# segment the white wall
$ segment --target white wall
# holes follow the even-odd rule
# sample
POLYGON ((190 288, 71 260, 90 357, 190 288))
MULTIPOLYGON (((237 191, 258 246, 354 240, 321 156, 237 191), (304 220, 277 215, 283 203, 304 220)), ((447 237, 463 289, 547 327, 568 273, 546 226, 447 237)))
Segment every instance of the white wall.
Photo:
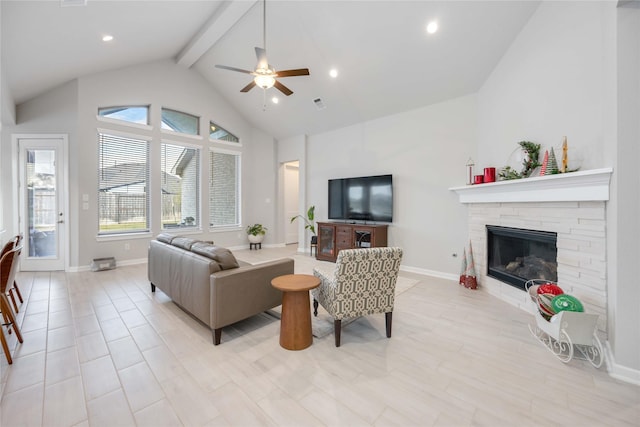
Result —
POLYGON ((610 313, 609 321, 615 325, 614 333, 610 335, 610 345, 615 358, 612 370, 614 375, 626 378, 632 377, 640 385, 640 312, 638 308, 640 300, 640 286, 638 286, 638 261, 640 257, 640 240, 640 173, 638 167, 640 161, 640 9, 620 8, 617 12, 618 23, 617 34, 618 45, 617 58, 618 83, 617 92, 617 152, 616 178, 612 196, 616 202, 615 209, 609 210, 611 228, 615 227, 617 239, 610 245, 611 251, 609 255, 612 287, 609 303, 610 313))
POLYGON ((394 218, 389 230, 389 245, 396 245, 404 248, 403 267, 417 271, 454 277, 459 274, 460 258, 453 258, 451 253, 461 253, 467 238, 467 225, 466 208, 458 202, 456 195, 447 188, 465 184, 466 163, 469 157, 475 157, 476 111, 476 97, 472 95, 328 132, 308 136, 307 170, 308 205, 316 205, 316 217, 319 221, 327 219, 327 179, 385 174, 393 174, 394 188, 394 218))
MULTIPOLYGON (((43 94, 36 99, 23 103, 16 109, 18 125, 5 124, 2 129, 2 165, 1 169, 2 181, 2 192, 5 198, 16 202, 7 205, 4 211, 4 222, 9 234, 18 234, 18 189, 14 185, 17 174, 17 147, 12 146, 11 134, 32 134, 45 133, 68 134, 70 145, 77 141, 76 126, 77 94, 77 82, 73 81, 63 85, 43 94)), ((72 225, 77 219, 77 212, 68 212, 68 222, 72 225)), ((75 158, 71 152, 71 159, 72 163, 75 158)), ((69 179, 74 179, 72 174, 69 179)))
MULTIPOLYGON (((19 106, 17 125, 2 128, 3 140, 15 133, 69 133, 70 168, 69 211, 70 241, 70 265, 72 269, 86 268, 94 257, 115 256, 118 263, 146 259, 149 237, 110 241, 97 241, 98 216, 97 209, 97 128, 104 128, 108 126, 96 118, 98 107, 120 105, 151 105, 151 115, 157 125, 160 121, 160 110, 162 106, 201 116, 201 133, 207 137, 197 140, 164 135, 156 125, 151 133, 155 145, 164 137, 203 146, 202 154, 207 158, 208 141, 208 123, 211 119, 239 137, 243 147, 220 145, 221 148, 242 151, 242 209, 244 222, 260 222, 269 228, 276 228, 274 203, 265 203, 266 199, 276 200, 275 145, 273 138, 253 128, 196 72, 177 66, 171 61, 160 61, 80 78, 19 106), (80 210, 82 194, 89 194, 89 210, 80 210), (124 251, 124 243, 129 243, 130 250, 124 251)), ((202 233, 197 233, 194 237, 211 240, 223 246, 232 247, 248 245, 244 227, 221 232, 209 233, 206 225, 202 233)), ((160 231, 160 217, 153 214, 161 209, 157 196, 152 203, 152 235, 160 231)), ((11 147, 3 143, 2 161, 11 167, 10 159, 11 147)), ((6 170, 2 167, 4 194, 11 194, 11 179, 5 180, 6 170)), ((151 150, 157 154, 157 162, 152 161, 151 174, 160 174, 159 150, 151 150)), ((202 209, 205 219, 208 211, 208 199, 203 196, 202 209)), ((152 183, 151 192, 159 194, 159 185, 152 183)), ((131 128, 115 125, 119 130, 131 132, 131 128)))
POLYGON ((603 57, 604 53, 602 9, 602 2, 543 2, 520 33, 478 93, 478 145, 480 166, 502 167, 508 164, 509 156, 523 139, 542 144, 542 150, 561 146, 563 135, 568 137, 569 157, 583 156, 582 169, 592 169, 612 165, 603 163, 603 152, 611 147, 612 141, 605 140, 603 134, 604 94, 603 75, 603 57))
MULTIPOLYGON (((278 244, 283 242, 280 236, 282 227, 276 219, 277 211, 277 186, 278 178, 277 174, 276 145, 274 138, 259 130, 254 129, 251 134, 251 140, 250 149, 245 151, 246 155, 242 194, 244 209, 243 216, 245 225, 259 223, 269 228, 262 245, 278 244)), ((242 240, 247 240, 245 235, 242 240)))
POLYGON ((478 93, 478 149, 481 166, 504 166, 519 141, 528 140, 542 144, 542 149, 560 146, 563 135, 568 137, 570 157, 583 156, 582 170, 613 166, 610 200, 607 204, 607 276, 609 343, 619 376, 640 382, 640 316, 637 308, 640 294, 637 284, 637 261, 640 257, 637 238, 640 233, 638 191, 640 184, 637 167, 640 157, 638 147, 640 114, 638 85, 640 70, 638 54, 640 23, 637 9, 616 10, 616 2, 543 2, 513 43, 478 93), (621 98, 616 102, 616 81, 618 81, 617 95, 621 98), (623 25, 616 35, 617 25, 623 25))

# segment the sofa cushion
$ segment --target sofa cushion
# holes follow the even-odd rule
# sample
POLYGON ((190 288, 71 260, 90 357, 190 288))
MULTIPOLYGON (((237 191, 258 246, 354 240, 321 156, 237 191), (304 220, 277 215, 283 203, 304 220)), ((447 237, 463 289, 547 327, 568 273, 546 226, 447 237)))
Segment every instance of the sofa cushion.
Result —
POLYGON ((162 242, 164 243, 171 244, 172 240, 177 236, 167 233, 160 233, 156 238, 157 240, 162 242))
POLYGON ((178 236, 171 240, 171 245, 187 250, 191 250, 193 244, 201 241, 199 241, 199 240, 186 237, 178 236))
POLYGON ((235 257, 229 249, 202 242, 196 242, 191 247, 191 251, 198 254, 209 258, 217 262, 222 270, 226 270, 240 267, 239 264, 235 257))

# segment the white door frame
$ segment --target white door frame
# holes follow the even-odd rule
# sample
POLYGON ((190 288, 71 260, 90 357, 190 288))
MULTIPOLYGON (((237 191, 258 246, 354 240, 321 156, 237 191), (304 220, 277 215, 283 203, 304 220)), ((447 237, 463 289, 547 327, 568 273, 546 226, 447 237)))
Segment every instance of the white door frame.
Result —
MULTIPOLYGON (((26 239, 28 236, 25 223, 26 219, 23 215, 25 211, 24 202, 24 187, 22 182, 23 178, 21 174, 22 169, 21 140, 55 140, 61 145, 59 155, 56 161, 62 163, 60 170, 61 176, 63 183, 57 186, 57 190, 60 195, 60 203, 59 209, 63 214, 63 225, 59 227, 58 239, 60 239, 59 252, 59 264, 55 262, 55 267, 51 267, 52 263, 46 260, 42 260, 43 265, 40 269, 44 271, 53 270, 69 271, 69 240, 70 234, 69 211, 69 163, 68 134, 12 134, 12 140, 13 160, 15 166, 13 180, 13 187, 16 192, 13 199, 19 202, 15 204, 14 211, 14 223, 15 229, 24 234, 26 239)), ((23 253, 22 257, 24 261, 27 255, 23 253)))
POLYGON ((299 229, 299 221, 291 223, 291 218, 299 213, 299 161, 296 160, 283 163, 284 181, 284 219, 285 245, 300 242, 299 229), (292 211, 288 209, 293 203, 296 209, 292 211), (294 231, 295 236, 292 237, 292 228, 294 231), (295 178, 295 183, 292 179, 292 173, 295 178))

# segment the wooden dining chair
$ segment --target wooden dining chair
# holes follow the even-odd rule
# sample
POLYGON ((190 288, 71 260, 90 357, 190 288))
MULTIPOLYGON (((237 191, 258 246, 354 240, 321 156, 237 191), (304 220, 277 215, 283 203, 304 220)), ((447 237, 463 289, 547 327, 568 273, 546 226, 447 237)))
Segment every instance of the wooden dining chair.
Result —
POLYGON ((6 294, 7 284, 14 283, 17 266, 22 247, 18 246, 6 252, 0 259, 0 310, 2 313, 3 323, 0 329, 0 340, 6 357, 9 364, 12 364, 12 358, 4 332, 4 327, 7 327, 7 332, 11 335, 12 329, 15 333, 16 337, 21 344, 23 339, 19 328, 16 321, 15 315, 6 294))
MULTIPOLYGON (((16 281, 14 279, 13 283, 7 285, 7 295, 11 300, 14 309, 17 314, 19 311, 15 296, 17 296, 21 305, 23 302, 23 298, 20 291, 16 281)), ((23 237, 22 234, 18 234, 6 243, 1 253, 0 254, 0 258, 7 252, 12 249, 21 245, 23 237)))

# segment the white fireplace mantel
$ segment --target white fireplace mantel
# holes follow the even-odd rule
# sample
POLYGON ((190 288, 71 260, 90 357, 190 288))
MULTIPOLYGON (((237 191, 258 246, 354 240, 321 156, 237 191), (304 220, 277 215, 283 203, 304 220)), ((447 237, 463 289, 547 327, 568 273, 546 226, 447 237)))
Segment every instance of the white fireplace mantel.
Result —
POLYGON ((458 194, 460 203, 528 202, 588 201, 609 201, 609 183, 613 168, 603 168, 569 173, 487 183, 449 188, 458 194))

